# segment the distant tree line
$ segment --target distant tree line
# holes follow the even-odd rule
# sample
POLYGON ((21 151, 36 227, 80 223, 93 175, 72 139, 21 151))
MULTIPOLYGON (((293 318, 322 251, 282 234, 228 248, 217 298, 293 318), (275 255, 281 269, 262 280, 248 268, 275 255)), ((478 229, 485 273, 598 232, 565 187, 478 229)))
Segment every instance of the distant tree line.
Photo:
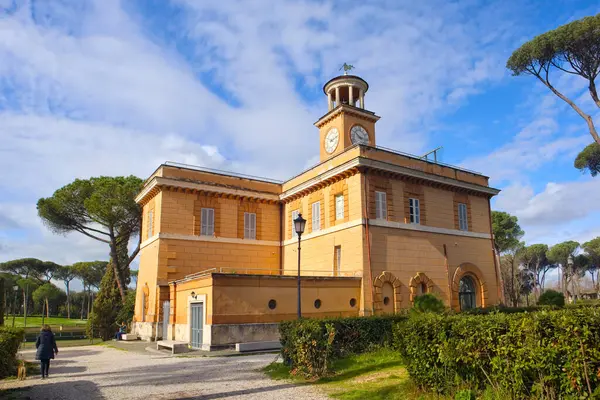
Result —
POLYGON ((548 275, 551 271, 556 270, 559 278, 557 284, 559 290, 568 298, 580 298, 583 290, 587 288, 600 294, 599 276, 600 272, 600 236, 583 243, 572 241, 567 241, 550 246, 543 244, 536 244, 526 245, 521 239, 525 233, 518 224, 518 218, 505 212, 493 211, 492 216, 492 228, 494 235, 496 250, 499 256, 504 295, 505 301, 510 305, 516 307, 529 304, 530 297, 536 303, 540 295, 546 287, 548 275))

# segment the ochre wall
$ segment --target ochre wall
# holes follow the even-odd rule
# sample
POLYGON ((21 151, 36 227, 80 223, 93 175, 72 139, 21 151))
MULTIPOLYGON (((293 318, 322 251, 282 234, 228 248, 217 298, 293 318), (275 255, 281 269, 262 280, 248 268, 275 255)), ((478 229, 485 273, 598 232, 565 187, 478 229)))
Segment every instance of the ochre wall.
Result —
POLYGON ((449 283, 456 269, 463 264, 471 264, 476 266, 481 276, 476 277, 486 284, 487 290, 487 305, 497 304, 498 300, 496 274, 492 250, 492 243, 490 239, 483 239, 414 231, 373 226, 370 230, 372 267, 374 279, 385 271, 392 273, 400 281, 401 301, 402 308, 410 307, 410 279, 420 272, 424 274, 433 281, 433 291, 441 295, 447 305, 449 300, 449 283), (447 275, 444 254, 444 244, 446 245, 448 260, 448 273, 447 275))
MULTIPOLYGON (((292 278, 279 278, 264 276, 248 277, 228 276, 214 276, 214 303, 213 324, 243 323, 257 323, 276 322, 297 318, 297 281, 292 278), (271 299, 276 300, 276 308, 272 310, 267 306, 271 299)), ((319 279, 303 278, 301 283, 302 291, 302 315, 310 318, 358 315, 358 306, 360 302, 360 279, 319 279), (317 299, 321 300, 321 306, 318 310, 314 304, 317 299), (352 298, 356 299, 356 305, 352 308, 349 303, 352 298)))
POLYGON ((175 301, 173 301, 173 291, 171 291, 171 319, 170 324, 186 324, 188 317, 188 299, 193 291, 196 295, 206 295, 206 301, 204 307, 205 324, 213 324, 213 318, 214 305, 213 298, 213 279, 209 274, 208 276, 190 281, 175 284, 175 301))
POLYGON ((150 322, 154 320, 154 312, 156 305, 156 294, 159 254, 159 246, 157 240, 140 251, 140 260, 137 284, 134 321, 142 322, 142 302, 145 285, 147 284, 148 297, 146 301, 147 305, 145 322, 150 322))

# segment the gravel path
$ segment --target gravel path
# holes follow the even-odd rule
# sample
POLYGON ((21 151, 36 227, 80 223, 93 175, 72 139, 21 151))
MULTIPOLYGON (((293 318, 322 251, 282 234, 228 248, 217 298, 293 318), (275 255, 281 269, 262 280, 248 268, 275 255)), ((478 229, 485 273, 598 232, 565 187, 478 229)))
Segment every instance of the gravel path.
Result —
MULTIPOLYGON (((69 347, 59 352, 57 359, 52 361, 50 369, 50 378, 46 380, 30 376, 24 381, 0 381, 0 389, 26 388, 27 390, 16 398, 47 399, 199 399, 274 399, 319 400, 329 398, 310 386, 297 386, 287 382, 271 380, 259 370, 275 359, 273 354, 232 357, 215 357, 185 358, 149 353, 143 353, 119 350, 102 346, 69 347)), ((22 351, 23 357, 27 360, 33 360, 34 351, 22 351)))

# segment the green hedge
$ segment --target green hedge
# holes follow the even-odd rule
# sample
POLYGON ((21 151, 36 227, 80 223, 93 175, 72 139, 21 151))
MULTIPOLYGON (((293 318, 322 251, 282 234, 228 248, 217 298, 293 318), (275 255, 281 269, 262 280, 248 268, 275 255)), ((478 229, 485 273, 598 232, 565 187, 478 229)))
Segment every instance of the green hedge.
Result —
POLYGON ((383 346, 391 345, 393 328, 394 324, 407 319, 406 315, 386 315, 388 316, 357 317, 330 319, 306 319, 282 322, 279 327, 282 347, 282 354, 286 363, 291 366, 293 372, 311 376, 323 376, 329 372, 331 361, 352 354, 357 354, 376 349, 383 346))
POLYGON ((23 330, 14 328, 0 327, 0 379, 14 374, 16 369, 17 363, 16 356, 20 345, 23 340, 24 334, 23 330))
POLYGON ((491 386, 515 399, 526 398, 530 396, 546 398, 600 398, 600 309, 596 307, 581 307, 563 310, 513 314, 499 313, 484 315, 443 315, 429 314, 413 315, 409 320, 394 325, 394 346, 402 353, 409 375, 419 387, 441 393, 448 393, 465 384, 476 389, 491 386))

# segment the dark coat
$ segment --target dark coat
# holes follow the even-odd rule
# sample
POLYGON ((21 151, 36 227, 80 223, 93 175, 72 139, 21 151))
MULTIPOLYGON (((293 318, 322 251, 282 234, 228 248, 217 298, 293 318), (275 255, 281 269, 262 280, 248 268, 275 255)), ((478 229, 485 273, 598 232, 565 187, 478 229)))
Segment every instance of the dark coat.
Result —
POLYGON ((54 353, 58 351, 55 339, 53 333, 48 331, 42 331, 38 337, 36 341, 36 360, 50 359, 54 359, 54 353))

